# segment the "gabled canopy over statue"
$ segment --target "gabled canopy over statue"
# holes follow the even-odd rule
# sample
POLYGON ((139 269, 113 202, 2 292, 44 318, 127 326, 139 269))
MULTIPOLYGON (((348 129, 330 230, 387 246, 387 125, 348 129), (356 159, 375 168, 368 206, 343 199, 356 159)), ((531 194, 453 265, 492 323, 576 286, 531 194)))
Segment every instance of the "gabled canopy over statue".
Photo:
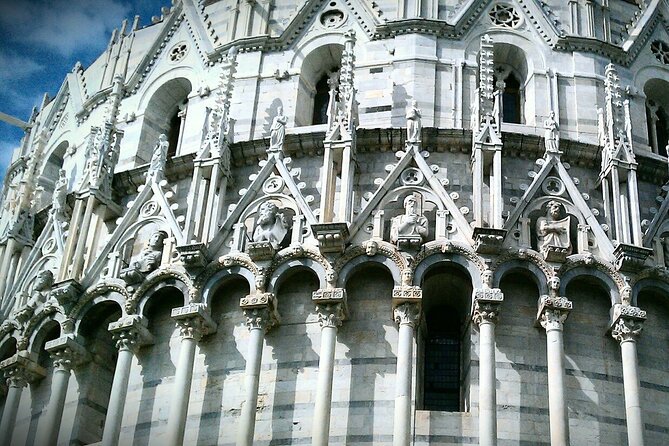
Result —
POLYGON ((256 222, 256 226, 253 235, 253 242, 269 242, 273 248, 278 249, 281 243, 285 237, 288 231, 288 225, 286 224, 284 215, 280 213, 277 205, 270 201, 266 201, 259 208, 256 222))

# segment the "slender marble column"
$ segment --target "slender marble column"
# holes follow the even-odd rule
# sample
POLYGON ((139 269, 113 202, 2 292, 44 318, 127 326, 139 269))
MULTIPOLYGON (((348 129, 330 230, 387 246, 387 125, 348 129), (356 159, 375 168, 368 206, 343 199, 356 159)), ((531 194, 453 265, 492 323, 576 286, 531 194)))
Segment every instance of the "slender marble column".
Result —
POLYGON ((51 395, 45 412, 38 429, 35 444, 40 445, 56 445, 59 433, 71 370, 75 367, 88 360, 88 352, 70 336, 66 335, 45 343, 45 350, 49 352, 53 362, 54 368, 51 386, 51 395))
POLYGON ((479 446, 495 446, 497 442, 496 391, 495 337, 495 325, 498 319, 499 308, 503 300, 503 294, 500 289, 483 288, 474 290, 472 320, 479 330, 479 341, 480 345, 479 362, 479 446))
POLYGON ((347 316, 346 295, 345 289, 340 288, 316 290, 313 294, 312 299, 316 304, 321 329, 321 340, 318 378, 312 432, 312 446, 326 446, 329 442, 329 434, 334 366, 334 361, 337 330, 347 316))
POLYGON ((211 319, 206 310, 204 304, 190 304, 183 307, 173 308, 172 316, 181 332, 181 344, 175 377, 173 397, 168 416, 166 441, 168 446, 182 446, 184 437, 192 380, 192 375, 194 364, 196 345, 203 337, 216 331, 216 325, 211 319))
POLYGON ((549 403, 549 411, 551 442, 551 446, 569 446, 569 426, 566 402, 565 401, 563 329, 563 325, 572 307, 572 302, 563 297, 540 296, 537 322, 546 330, 547 346, 548 387, 549 403))
POLYGON ((640 386, 638 370, 636 341, 642 330, 642 325, 646 318, 646 312, 634 306, 615 304, 613 321, 611 329, 611 334, 613 338, 620 342, 623 371, 623 378, 628 436, 628 445, 644 446, 644 427, 640 399, 640 386))
POLYGON ((399 327, 399 334, 397 360, 396 387, 394 415, 393 446, 406 446, 410 444, 411 438, 411 425, 412 379, 414 332, 420 320, 421 311, 420 302, 403 302, 394 307, 393 312, 394 319, 399 327))
POLYGON ((0 424, 0 439, 10 445, 18 409, 23 388, 27 386, 29 382, 45 377, 45 370, 36 363, 28 358, 28 352, 22 351, 5 360, 0 363, 0 368, 4 374, 8 386, 8 390, 0 424))
POLYGON ((104 427, 102 442, 102 446, 114 446, 118 444, 128 387, 129 378, 133 357, 142 346, 153 342, 153 338, 146 328, 146 319, 137 315, 123 317, 115 322, 110 323, 108 327, 119 350, 104 427))
POLYGON ((265 333, 278 323, 278 315, 276 311, 276 301, 272 293, 259 293, 247 296, 241 299, 240 304, 246 318, 246 324, 250 332, 246 366, 245 389, 245 399, 242 405, 237 437, 237 446, 253 446, 259 383, 259 379, 265 333))

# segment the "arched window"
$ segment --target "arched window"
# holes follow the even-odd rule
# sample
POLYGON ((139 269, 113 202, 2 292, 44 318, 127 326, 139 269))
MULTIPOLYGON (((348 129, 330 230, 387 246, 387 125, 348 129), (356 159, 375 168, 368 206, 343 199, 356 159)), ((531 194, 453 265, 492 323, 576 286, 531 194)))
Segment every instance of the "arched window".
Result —
POLYGON ((329 44, 317 48, 308 54, 302 62, 295 111, 295 126, 302 126, 323 124, 327 123, 327 108, 329 103, 330 89, 329 79, 330 74, 339 70, 343 46, 338 44, 329 44))
POLYGON ((327 109, 329 104, 330 90, 328 83, 329 76, 326 72, 321 78, 316 85, 316 90, 314 98, 314 106, 312 122, 313 125, 322 124, 326 124, 328 119, 327 114, 327 109))
POLYGON ((514 74, 510 73, 504 81, 504 87, 502 97, 503 122, 519 124, 521 123, 521 98, 520 83, 514 74))
POLYGON ((169 81, 156 90, 148 102, 144 114, 140 142, 136 156, 135 165, 140 165, 150 162, 153 148, 161 134, 166 134, 169 142, 168 156, 175 156, 180 154, 180 145, 183 138, 183 132, 186 116, 188 97, 192 88, 190 81, 184 78, 177 78, 169 81))
POLYGON ((419 368, 418 375, 419 389, 417 393, 417 406, 425 410, 452 412, 465 411, 469 405, 468 384, 470 380, 470 368, 469 360, 471 345, 471 326, 468 322, 472 288, 469 276, 459 268, 451 266, 437 266, 427 272, 423 284, 423 302, 424 322, 421 326, 418 344, 419 368))
POLYGON ((516 124, 527 124, 525 117, 525 91, 528 74, 528 66, 525 54, 521 49, 513 45, 502 43, 494 43, 494 67, 495 71, 494 78, 495 89, 499 91, 501 97, 499 107, 501 108, 502 122, 516 124))
POLYGON ((651 79, 644 85, 644 92, 646 96, 646 118, 649 144, 653 152, 663 156, 667 156, 667 145, 669 145, 669 82, 658 79, 651 79))
POLYGON ((450 306, 441 305, 432 309, 426 317, 426 335, 424 345, 424 397, 423 406, 425 410, 450 411, 459 411, 461 406, 460 401, 460 391, 461 375, 460 371, 461 355, 460 324, 455 311, 450 306))

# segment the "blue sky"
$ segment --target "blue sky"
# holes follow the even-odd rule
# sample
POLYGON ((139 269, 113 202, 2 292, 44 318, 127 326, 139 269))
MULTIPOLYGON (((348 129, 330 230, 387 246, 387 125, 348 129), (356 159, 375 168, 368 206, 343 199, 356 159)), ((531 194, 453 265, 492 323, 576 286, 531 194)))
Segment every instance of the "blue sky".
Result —
MULTIPOLYGON (((149 24, 152 16, 159 16, 161 7, 171 4, 169 0, 0 0, 0 111, 27 121, 33 107, 39 105, 45 92, 52 98, 56 95, 66 75, 79 60, 85 68, 107 47, 113 28, 119 28, 123 19, 127 18, 130 26, 135 15, 140 15, 140 27, 149 24)), ((22 129, 0 122, 0 182, 3 178, 13 149, 17 147, 23 134, 22 129)))

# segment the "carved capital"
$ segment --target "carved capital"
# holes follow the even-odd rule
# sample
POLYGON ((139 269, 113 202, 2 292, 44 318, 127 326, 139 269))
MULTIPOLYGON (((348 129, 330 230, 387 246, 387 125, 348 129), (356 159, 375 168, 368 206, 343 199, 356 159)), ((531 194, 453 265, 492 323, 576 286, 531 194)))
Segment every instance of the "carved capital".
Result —
POLYGON ((249 329, 261 329, 266 332, 279 323, 279 316, 276 307, 276 299, 273 293, 256 293, 244 297, 240 299, 240 306, 244 312, 246 319, 246 324, 249 329))
POLYGON ((215 332, 217 327, 207 312, 204 304, 198 303, 194 303, 185 306, 172 309, 171 315, 180 330, 183 339, 192 339, 200 341, 202 337, 215 332))
POLYGON ((405 302, 398 305, 393 308, 393 318, 395 322, 398 326, 405 325, 410 325, 413 329, 419 324, 421 315, 421 307, 419 303, 411 302, 405 302))
POLYGON ((153 337, 146 327, 147 323, 144 317, 137 315, 129 315, 109 324, 108 329, 112 336, 118 350, 128 350, 136 353, 142 346, 153 343, 153 337))
POLYGON ((343 302, 330 302, 326 303, 317 303, 316 308, 321 328, 327 328, 325 327, 336 328, 341 326, 347 315, 346 312, 346 308, 343 302))
POLYGON ((54 366, 56 370, 64 370, 69 372, 73 368, 87 362, 90 358, 88 353, 84 347, 74 340, 72 336, 66 335, 48 342, 45 345, 45 349, 50 355, 53 361, 54 366))
POLYGON ((565 297, 542 295, 539 300, 539 307, 537 315, 537 323, 542 326, 546 331, 551 330, 562 329, 562 325, 567 318, 569 313, 573 307, 573 303, 565 297))
POLYGON ((613 322, 610 329, 611 336, 619 342, 636 341, 641 332, 643 327, 643 323, 646 319, 646 312, 638 307, 627 305, 615 304, 613 310, 613 322))
POLYGON ((503 301, 503 294, 499 288, 477 288, 473 292, 472 321, 478 326, 485 322, 496 323, 498 319, 500 306, 503 301))
POLYGON ((0 368, 9 387, 16 387, 20 388, 25 387, 29 383, 42 378, 46 375, 46 371, 35 362, 29 359, 27 351, 20 351, 11 357, 1 362, 0 363, 0 368))

